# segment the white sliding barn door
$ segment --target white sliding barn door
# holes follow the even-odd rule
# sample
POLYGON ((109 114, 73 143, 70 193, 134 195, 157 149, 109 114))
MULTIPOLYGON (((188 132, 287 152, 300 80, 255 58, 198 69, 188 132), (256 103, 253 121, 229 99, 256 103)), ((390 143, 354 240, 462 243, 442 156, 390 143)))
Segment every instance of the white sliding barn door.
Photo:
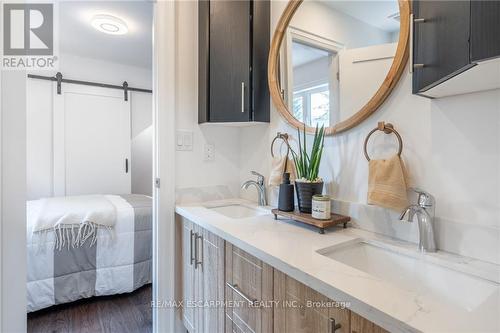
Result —
POLYGON ((90 194, 126 194, 131 192, 130 158, 131 148, 130 101, 124 101, 124 93, 120 90, 62 83, 62 92, 59 96, 54 88, 54 196, 90 194))

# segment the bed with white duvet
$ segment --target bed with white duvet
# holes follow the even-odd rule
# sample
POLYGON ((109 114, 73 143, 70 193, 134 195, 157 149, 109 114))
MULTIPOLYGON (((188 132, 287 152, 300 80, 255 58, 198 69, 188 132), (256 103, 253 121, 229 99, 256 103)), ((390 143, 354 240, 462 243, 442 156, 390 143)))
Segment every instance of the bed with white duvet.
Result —
POLYGON ((41 199, 27 202, 27 227, 28 265, 27 287, 28 313, 51 306, 94 296, 109 295, 130 292, 151 282, 152 228, 152 200, 149 196, 133 194, 126 195, 96 195, 41 199))

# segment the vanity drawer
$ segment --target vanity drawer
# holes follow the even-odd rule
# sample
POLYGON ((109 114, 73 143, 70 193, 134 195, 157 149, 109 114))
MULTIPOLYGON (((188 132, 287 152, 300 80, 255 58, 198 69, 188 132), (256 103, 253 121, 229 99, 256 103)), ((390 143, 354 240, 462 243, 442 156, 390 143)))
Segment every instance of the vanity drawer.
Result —
POLYGON ((231 244, 226 242, 225 259, 225 272, 226 276, 225 295, 225 300, 233 303, 233 306, 226 306, 226 323, 225 332, 272 332, 273 314, 271 307, 257 306, 273 300, 273 268, 231 244), (249 304, 254 301, 259 303, 249 304))
POLYGON ((274 272, 274 295, 277 305, 274 309, 274 333, 281 333, 290 332, 301 333, 350 333, 350 311, 344 308, 336 307, 334 301, 285 274, 275 269, 274 272))

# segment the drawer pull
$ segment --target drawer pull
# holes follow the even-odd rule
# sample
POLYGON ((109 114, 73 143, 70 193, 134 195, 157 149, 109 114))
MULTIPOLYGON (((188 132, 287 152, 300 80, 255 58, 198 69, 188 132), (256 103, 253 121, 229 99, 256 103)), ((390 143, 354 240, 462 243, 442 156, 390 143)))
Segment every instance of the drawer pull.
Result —
POLYGON ((255 299, 252 300, 251 298, 246 295, 241 291, 239 289, 237 284, 231 284, 228 282, 226 282, 226 285, 237 294, 244 299, 252 306, 258 301, 255 299))
POLYGON ((245 111, 245 83, 243 82, 241 82, 241 112, 244 113, 245 111))
POLYGON ((190 230, 190 265, 193 265, 194 261, 195 261, 193 247, 193 240, 194 234, 193 230, 190 230))
POLYGON ((335 319, 334 318, 330 318, 330 333, 335 333, 335 331, 336 331, 342 327, 340 323, 336 323, 335 319))
POLYGON ((203 236, 198 234, 199 233, 195 233, 195 242, 194 240, 195 246, 195 269, 197 269, 198 265, 202 266, 203 264, 203 236), (201 239, 201 255, 199 259, 198 255, 199 253, 198 240, 199 240, 201 239))

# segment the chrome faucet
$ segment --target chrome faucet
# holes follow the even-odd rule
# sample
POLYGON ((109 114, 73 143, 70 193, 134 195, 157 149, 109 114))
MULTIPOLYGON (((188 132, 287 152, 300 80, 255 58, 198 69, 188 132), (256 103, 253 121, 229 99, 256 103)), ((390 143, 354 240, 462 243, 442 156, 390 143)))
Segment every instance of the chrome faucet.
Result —
POLYGON ((251 180, 246 181, 240 186, 244 189, 247 189, 249 185, 253 185, 257 188, 258 194, 258 201, 260 206, 265 206, 267 205, 266 192, 264 181, 264 176, 254 171, 250 171, 253 175, 257 176, 257 181, 251 180))
POLYGON ((436 245, 434 231, 435 200, 432 195, 422 190, 412 188, 412 190, 418 194, 417 204, 410 205, 402 212, 399 219, 403 220, 407 214, 409 216, 407 221, 411 222, 416 214, 417 218, 419 231, 419 250, 423 252, 436 252, 436 245))

